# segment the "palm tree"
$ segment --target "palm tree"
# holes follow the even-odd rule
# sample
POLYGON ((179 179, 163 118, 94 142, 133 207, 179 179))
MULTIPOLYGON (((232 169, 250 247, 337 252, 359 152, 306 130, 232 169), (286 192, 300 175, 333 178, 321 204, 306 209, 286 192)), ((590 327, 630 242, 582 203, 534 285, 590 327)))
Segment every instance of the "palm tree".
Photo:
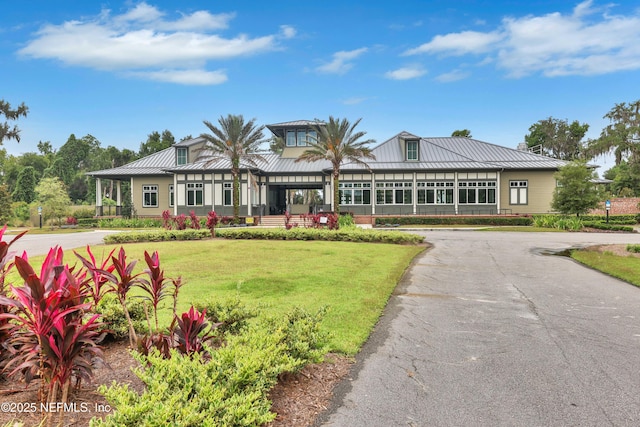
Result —
POLYGON ((352 124, 346 119, 335 118, 331 115, 328 123, 319 123, 314 126, 317 135, 316 140, 307 142, 310 148, 306 150, 297 158, 296 162, 302 161, 313 162, 321 160, 328 160, 332 165, 334 211, 339 214, 339 177, 341 165, 345 160, 369 167, 361 158, 376 159, 367 145, 376 142, 371 139, 359 141, 366 133, 361 131, 355 132, 354 130, 361 120, 360 118, 352 124))
POLYGON ((267 161, 257 152, 263 138, 263 132, 264 126, 256 127, 254 118, 245 124, 243 115, 230 115, 226 117, 220 117, 218 121, 220 128, 205 120, 203 123, 209 128, 212 134, 203 133, 199 136, 205 140, 205 150, 209 150, 207 165, 227 159, 231 164, 231 173, 233 177, 233 202, 234 222, 239 216, 240 192, 240 184, 239 179, 241 162, 251 166, 257 166, 257 161, 267 161))

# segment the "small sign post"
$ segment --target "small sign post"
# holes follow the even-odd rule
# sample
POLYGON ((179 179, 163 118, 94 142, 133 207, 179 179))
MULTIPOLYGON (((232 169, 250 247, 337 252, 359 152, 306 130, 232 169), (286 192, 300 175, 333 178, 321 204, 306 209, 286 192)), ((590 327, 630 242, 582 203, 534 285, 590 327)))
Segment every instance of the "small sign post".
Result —
POLYGON ((611 203, 610 200, 606 200, 605 204, 606 216, 606 222, 608 225, 609 221, 609 212, 611 207, 611 203))
POLYGON ((42 226, 42 207, 40 206, 38 207, 39 223, 39 227, 41 230, 42 226))

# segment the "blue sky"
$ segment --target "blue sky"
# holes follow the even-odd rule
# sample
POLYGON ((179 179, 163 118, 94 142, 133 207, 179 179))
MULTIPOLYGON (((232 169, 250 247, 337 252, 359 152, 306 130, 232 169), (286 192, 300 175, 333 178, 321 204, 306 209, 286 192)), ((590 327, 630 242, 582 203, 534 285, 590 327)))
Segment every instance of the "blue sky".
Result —
MULTIPOLYGON (((266 124, 303 119, 325 119, 331 116, 362 120, 358 128, 380 143, 403 130, 423 136, 448 136, 456 129, 470 129, 474 138, 515 149, 533 123, 549 117, 590 123, 588 137, 595 138, 608 123, 603 117, 615 104, 640 99, 640 7, 637 2, 479 1, 288 1, 106 1, 37 1, 13 2, 0 13, 0 98, 15 106, 24 101, 31 111, 17 122, 21 130, 21 142, 5 141, 4 146, 11 155, 36 150, 37 141, 49 141, 58 149, 72 133, 79 137, 91 133, 103 145, 137 150, 149 133, 169 129, 177 139, 208 131, 202 122, 232 113, 266 124)), ((598 159, 602 172, 614 164, 609 158, 598 159)))

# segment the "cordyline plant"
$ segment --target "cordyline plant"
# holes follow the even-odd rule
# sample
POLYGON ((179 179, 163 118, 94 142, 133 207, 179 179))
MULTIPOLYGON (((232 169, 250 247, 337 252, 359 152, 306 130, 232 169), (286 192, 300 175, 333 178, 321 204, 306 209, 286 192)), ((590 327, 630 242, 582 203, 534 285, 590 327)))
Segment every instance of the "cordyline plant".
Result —
POLYGON ((21 373, 28 384, 35 377, 43 378, 40 396, 41 402, 67 402, 72 377, 76 378, 78 387, 82 379, 91 379, 93 363, 103 355, 98 343, 103 339, 102 324, 97 321, 100 315, 94 315, 85 321, 84 314, 92 310, 92 304, 86 301, 86 270, 75 272, 63 263, 63 253, 61 248, 55 247, 49 251, 38 276, 29 263, 26 254, 14 259, 15 266, 24 283, 21 287, 10 286, 12 298, 8 296, 0 296, 0 305, 4 306, 7 312, 0 314, 0 318, 11 320, 1 327, 10 335, 8 348, 12 357, 5 367, 10 376, 21 373))
POLYGON ((111 274, 115 268, 115 265, 111 261, 115 248, 103 259, 101 264, 99 266, 88 244, 86 248, 89 255, 89 260, 83 257, 75 251, 74 252, 77 258, 79 258, 83 265, 89 272, 91 276, 91 279, 88 283, 87 290, 95 305, 97 305, 105 294, 114 289, 103 285, 108 282, 108 278, 100 272, 102 271, 106 271, 111 274))
POLYGON ((215 229, 219 222, 219 218, 215 211, 210 211, 207 215, 206 227, 210 230, 211 234, 212 237, 215 238, 215 229))
POLYGON ((107 279, 107 283, 115 293, 123 309, 124 314, 129 326, 129 340, 132 347, 137 340, 137 336, 130 316, 126 304, 127 295, 134 285, 140 283, 139 277, 140 273, 136 274, 133 273, 137 260, 127 263, 125 250, 121 246, 117 257, 111 256, 113 268, 111 271, 103 269, 95 269, 88 267, 93 274, 99 274, 107 279))
POLYGON ((169 210, 164 210, 162 213, 162 218, 163 228, 170 230, 172 227, 172 221, 171 214, 169 210))
POLYGON ((193 229, 200 229, 200 223, 199 218, 198 218, 193 210, 191 210, 190 213, 190 227, 193 229))
MULTIPOLYGON (((4 242, 4 234, 7 229, 6 224, 0 231, 0 296, 6 296, 5 283, 5 278, 13 266, 14 264, 13 260, 14 254, 10 250, 11 245, 24 235, 27 231, 22 232, 9 242, 4 242)), ((9 355, 9 348, 8 339, 10 336, 5 325, 9 324, 9 320, 5 318, 0 318, 0 371, 3 371, 5 363, 9 355)), ((9 309, 0 303, 0 314, 7 313, 9 309)))

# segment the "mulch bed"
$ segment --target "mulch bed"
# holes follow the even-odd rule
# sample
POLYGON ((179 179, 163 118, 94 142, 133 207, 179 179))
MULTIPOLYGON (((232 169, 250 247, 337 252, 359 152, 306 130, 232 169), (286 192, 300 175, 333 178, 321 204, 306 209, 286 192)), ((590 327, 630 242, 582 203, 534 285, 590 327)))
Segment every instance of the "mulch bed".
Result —
MULTIPOLYGON (((324 363, 306 366, 300 373, 284 375, 270 394, 270 398, 273 403, 272 410, 278 414, 276 419, 268 427, 301 426, 311 426, 319 414, 326 410, 331 400, 334 386, 348 374, 353 362, 352 359, 340 355, 328 354, 324 363)), ((114 381, 123 384, 129 384, 130 388, 140 393, 144 390, 144 385, 130 369, 138 364, 131 356, 127 342, 114 342, 106 345, 104 349, 104 360, 108 366, 101 367, 95 370, 92 383, 88 384, 84 383, 71 397, 72 406, 54 413, 56 408, 49 408, 54 420, 52 424, 56 426, 61 413, 64 417, 63 426, 88 426, 91 418, 95 416, 107 416, 111 410, 105 398, 97 392, 97 387, 102 384, 110 384, 114 381)), ((0 381, 0 425, 4 426, 9 422, 20 421, 26 426, 38 426, 42 420, 38 396, 40 382, 35 380, 26 388, 24 383, 10 381, 0 381)))

